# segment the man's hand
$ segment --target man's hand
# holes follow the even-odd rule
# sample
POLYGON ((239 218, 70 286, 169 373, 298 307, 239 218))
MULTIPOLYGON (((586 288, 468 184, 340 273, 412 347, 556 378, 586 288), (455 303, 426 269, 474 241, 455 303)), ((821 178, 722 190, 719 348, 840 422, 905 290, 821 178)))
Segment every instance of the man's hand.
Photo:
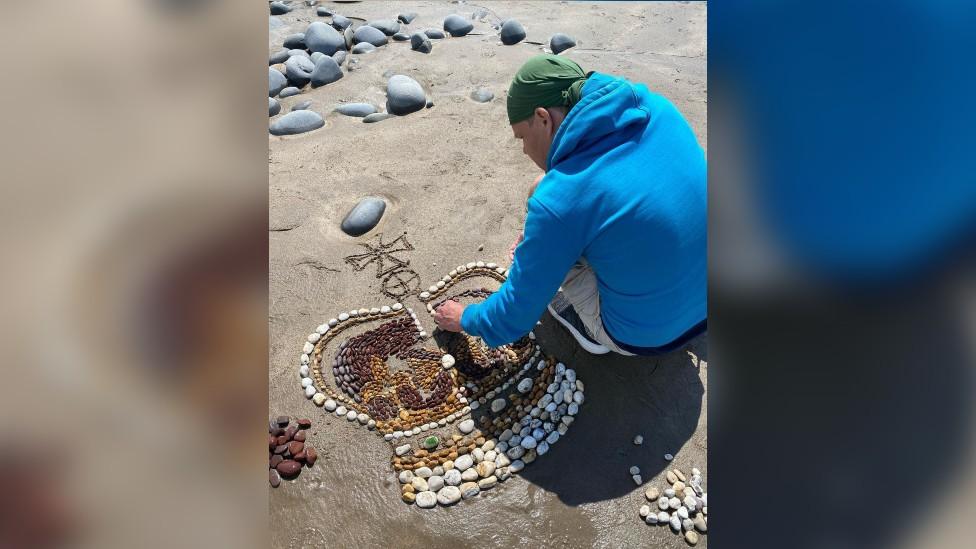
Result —
POLYGON ((514 254, 517 247, 522 241, 524 237, 524 232, 520 232, 517 238, 513 243, 510 248, 509 254, 510 262, 514 262, 514 254))
POLYGON ((462 332, 460 321, 465 307, 453 300, 448 300, 435 310, 433 316, 436 323, 442 330, 453 332, 462 332))

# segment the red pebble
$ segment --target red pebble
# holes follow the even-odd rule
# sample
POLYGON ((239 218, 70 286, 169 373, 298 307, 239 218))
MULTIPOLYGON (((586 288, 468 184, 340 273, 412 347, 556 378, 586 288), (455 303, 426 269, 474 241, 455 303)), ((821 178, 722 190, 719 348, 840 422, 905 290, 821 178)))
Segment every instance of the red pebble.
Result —
POLYGON ((293 441, 288 443, 288 451, 294 456, 301 452, 304 446, 304 443, 297 441, 293 441))
POLYGON ((307 446, 304 450, 305 454, 305 462, 309 467, 313 466, 317 459, 317 453, 315 449, 311 446, 307 446))
POLYGON ((276 469, 282 476, 289 477, 296 475, 299 473, 302 466, 301 464, 293 460, 285 460, 276 466, 276 469))

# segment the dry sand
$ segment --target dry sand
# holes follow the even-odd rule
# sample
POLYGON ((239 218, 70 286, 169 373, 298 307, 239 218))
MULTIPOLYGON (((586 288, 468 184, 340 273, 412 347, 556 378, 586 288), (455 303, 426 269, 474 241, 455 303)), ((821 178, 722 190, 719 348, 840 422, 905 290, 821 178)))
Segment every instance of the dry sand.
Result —
MULTIPOLYGON (((470 501, 426 511, 400 502, 398 484, 389 465, 391 446, 375 434, 331 416, 305 398, 298 383, 298 356, 306 335, 339 311, 390 303, 371 271, 355 272, 342 258, 362 251, 357 245, 381 232, 389 239, 405 232, 416 249, 406 254, 425 289, 457 264, 479 259, 507 263, 507 249, 523 223, 526 190, 539 172, 513 138, 505 116, 505 92, 512 74, 525 60, 541 51, 553 32, 574 35, 580 45, 564 53, 585 69, 621 75, 669 98, 686 116, 702 145, 706 145, 706 11, 704 3, 532 3, 368 2, 322 4, 344 15, 361 19, 394 18, 401 10, 420 13, 409 29, 441 28, 442 19, 452 12, 468 17, 481 6, 492 10, 485 22, 475 22, 474 36, 434 41, 431 55, 410 51, 409 44, 394 42, 360 58, 357 69, 335 83, 282 100, 283 111, 308 98, 327 126, 310 134, 269 138, 270 312, 269 415, 288 414, 314 420, 310 443, 322 451, 318 465, 269 493, 270 523, 274 547, 516 547, 687 547, 667 526, 646 526, 637 515, 648 483, 664 488, 665 452, 676 455, 674 464, 688 472, 695 465, 707 476, 706 394, 708 345, 704 336, 678 352, 656 359, 588 356, 547 314, 537 332, 545 350, 576 369, 586 384, 586 402, 565 438, 516 477, 470 501), (385 106, 386 71, 409 75, 422 83, 435 107, 370 125, 332 112, 337 103, 363 101, 385 106), (382 195, 390 204, 379 227, 361 238, 346 237, 337 227, 346 213, 363 195, 382 195), (520 20, 527 30, 527 43, 503 47, 490 24, 508 16, 520 20), (470 100, 469 93, 481 85, 494 91, 496 98, 485 105, 470 100), (641 467, 646 485, 637 488, 627 472, 632 464, 641 467), (631 444, 636 433, 645 437, 642 447, 631 444)), ((294 11, 278 18, 287 25, 270 31, 269 52, 279 50, 282 38, 321 18, 299 1, 294 11)), ((434 327, 417 298, 406 299, 430 331, 434 327)))

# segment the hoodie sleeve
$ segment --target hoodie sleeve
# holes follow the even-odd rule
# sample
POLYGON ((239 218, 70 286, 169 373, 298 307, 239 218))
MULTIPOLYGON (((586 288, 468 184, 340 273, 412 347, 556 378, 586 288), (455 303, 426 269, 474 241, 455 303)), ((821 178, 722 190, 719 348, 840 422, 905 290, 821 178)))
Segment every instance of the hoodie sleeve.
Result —
POLYGON ((528 203, 528 212, 525 223, 523 240, 517 248, 507 281, 494 293, 481 303, 469 305, 465 308, 461 321, 462 329, 469 334, 482 338, 488 345, 495 347, 515 341, 529 332, 541 316, 572 266, 581 255, 585 245, 578 228, 571 228, 537 198, 531 198, 528 203))

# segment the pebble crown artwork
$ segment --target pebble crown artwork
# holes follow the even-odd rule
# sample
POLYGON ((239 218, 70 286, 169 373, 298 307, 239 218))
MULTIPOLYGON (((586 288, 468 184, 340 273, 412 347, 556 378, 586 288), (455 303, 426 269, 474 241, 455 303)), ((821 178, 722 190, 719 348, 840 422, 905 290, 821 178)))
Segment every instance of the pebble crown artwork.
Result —
MULTIPOLYGON (((569 429, 583 399, 583 383, 570 368, 543 354, 532 333, 509 345, 491 349, 481 339, 461 333, 439 332, 435 342, 412 309, 396 304, 342 312, 322 324, 304 341, 299 366, 302 391, 314 404, 380 435, 390 444, 392 469, 401 486, 401 500, 422 508, 449 506, 497 486, 543 455, 569 429)), ((483 300, 493 292, 485 287, 456 291, 455 284, 472 279, 504 283, 508 270, 495 264, 478 261, 459 266, 418 296, 429 312, 444 300, 483 300)), ((367 253, 346 259, 358 271, 376 263, 378 277, 389 273, 390 267, 404 269, 407 261, 388 254, 413 250, 403 237, 385 245, 380 237, 367 253)))

